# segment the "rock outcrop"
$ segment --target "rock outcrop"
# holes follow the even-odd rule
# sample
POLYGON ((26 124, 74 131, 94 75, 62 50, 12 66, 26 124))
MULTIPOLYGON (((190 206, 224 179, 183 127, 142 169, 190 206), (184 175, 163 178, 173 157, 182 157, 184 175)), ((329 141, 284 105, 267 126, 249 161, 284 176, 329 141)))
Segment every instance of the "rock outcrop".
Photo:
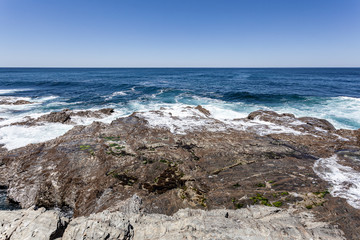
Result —
POLYGON ((59 112, 52 112, 48 114, 45 114, 35 119, 33 118, 29 118, 25 121, 12 123, 11 125, 24 125, 29 126, 40 125, 44 123, 55 123, 70 124, 74 124, 72 118, 76 117, 89 118, 95 118, 100 119, 107 116, 111 115, 114 111, 114 109, 112 108, 103 108, 105 109, 101 109, 93 111, 89 110, 79 111, 72 111, 68 109, 65 109, 59 112))
POLYGON ((68 223, 69 219, 62 217, 58 211, 50 210, 52 211, 47 211, 43 208, 35 210, 34 208, 30 208, 26 210, 10 211, 0 211, 0 239, 3 240, 31 240, 29 239, 47 240, 55 239, 62 236, 65 229, 68 223))
MULTIPOLYGON (((35 205, 48 209, 59 208, 68 213, 74 213, 74 224, 77 218, 92 216, 102 213, 106 210, 113 212, 123 211, 123 202, 135 194, 142 198, 144 214, 161 214, 172 215, 186 208, 207 210, 244 208, 254 205, 273 206, 285 209, 292 206, 299 211, 312 212, 323 222, 331 222, 344 231, 348 239, 358 239, 360 230, 360 211, 352 207, 342 198, 333 197, 327 192, 331 186, 313 171, 314 162, 320 158, 327 158, 346 149, 356 155, 360 149, 357 131, 347 130, 336 130, 328 121, 312 118, 297 118, 291 114, 278 114, 274 112, 262 111, 251 113, 248 118, 234 120, 230 123, 213 119, 205 108, 184 108, 184 114, 189 112, 197 115, 187 117, 185 122, 179 117, 164 110, 153 111, 145 113, 135 113, 128 117, 118 119, 109 124, 95 122, 87 126, 77 126, 62 136, 44 143, 32 144, 22 148, 0 152, 0 185, 8 186, 8 196, 25 208, 35 205), (148 117, 158 117, 158 121, 150 121, 148 117), (170 125, 172 120, 177 126, 170 125)), ((66 116, 73 116, 67 111, 42 117, 66 123, 66 116)), ((339 158, 350 166, 355 164, 340 154, 339 158)), ((129 230, 117 233, 121 236, 128 234, 129 230)), ((89 224, 96 226, 95 222, 89 218, 89 224)))
POLYGON ((293 209, 283 209, 260 206, 253 206, 248 208, 236 210, 219 209, 210 211, 187 209, 181 209, 172 216, 157 214, 145 214, 137 213, 129 214, 121 211, 111 212, 107 210, 87 217, 80 217, 70 220, 62 217, 59 211, 39 209, 35 210, 6 211, 0 212, 0 239, 14 240, 21 239, 46 239, 75 240, 79 239, 98 240, 104 239, 111 240, 123 239, 130 240, 175 239, 264 239, 275 240, 282 239, 295 240, 309 239, 318 240, 322 239, 333 240, 340 240, 345 239, 342 231, 324 222, 317 222, 311 214, 304 212, 298 212, 293 209))
POLYGON ((3 99, 5 100, 0 100, 0 105, 21 105, 28 104, 32 104, 32 102, 25 100, 18 100, 14 101, 3 99))

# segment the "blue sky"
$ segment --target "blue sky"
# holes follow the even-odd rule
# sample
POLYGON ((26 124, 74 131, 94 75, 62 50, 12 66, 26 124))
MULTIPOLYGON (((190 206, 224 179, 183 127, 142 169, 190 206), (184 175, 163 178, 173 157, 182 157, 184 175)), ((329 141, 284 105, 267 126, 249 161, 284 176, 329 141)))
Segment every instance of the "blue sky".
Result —
POLYGON ((360 67, 360 0, 216 0, 101 0, 0 0, 0 66, 79 67, 335 67, 360 67))

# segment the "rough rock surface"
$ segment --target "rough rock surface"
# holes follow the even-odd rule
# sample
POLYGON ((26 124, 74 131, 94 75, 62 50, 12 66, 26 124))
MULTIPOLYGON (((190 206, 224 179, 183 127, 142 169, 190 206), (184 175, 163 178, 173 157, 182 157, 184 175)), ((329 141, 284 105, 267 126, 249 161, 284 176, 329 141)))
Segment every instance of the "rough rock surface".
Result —
POLYGON ((282 239, 287 240, 314 239, 325 239, 330 240, 341 239, 345 239, 341 231, 325 223, 318 222, 314 222, 312 216, 307 213, 296 214, 293 210, 281 210, 277 208, 259 206, 236 210, 215 210, 209 211, 184 209, 180 210, 172 216, 168 216, 156 214, 147 215, 135 220, 132 225, 134 229, 134 239, 138 240, 151 239, 223 239, 230 239, 247 240, 264 239, 275 240, 282 239))
MULTIPOLYGON (((202 107, 183 109, 200 114, 186 119, 187 126, 182 128, 182 134, 175 132, 183 120, 162 110, 145 113, 135 113, 129 117, 117 119, 110 124, 95 122, 88 126, 77 126, 62 136, 48 142, 30 145, 10 151, 0 151, 0 185, 8 186, 8 196, 25 208, 35 205, 49 209, 56 207, 68 212, 74 212, 74 217, 87 216, 107 210, 115 211, 120 210, 123 202, 135 194, 142 198, 144 214, 154 213, 172 215, 180 209, 191 208, 207 210, 224 208, 235 209, 253 205, 276 206, 283 208, 292 206, 302 211, 312 212, 322 221, 338 225, 345 232, 347 239, 359 239, 360 225, 360 211, 350 206, 345 199, 332 197, 327 191, 330 185, 313 172, 314 162, 319 158, 326 158, 345 150, 350 151, 356 155, 360 150, 360 131, 344 130, 337 130, 327 121, 314 118, 296 118, 291 114, 279 114, 267 111, 258 111, 250 114, 248 118, 235 120, 229 125, 212 118, 202 107), (177 127, 167 128, 147 120, 149 115, 165 119, 159 123, 175 122, 177 127), (199 122, 206 124, 197 128, 199 122)), ((339 158, 347 164, 354 165, 340 154, 339 158)))
POLYGON ((0 239, 14 240, 21 239, 59 239, 64 240, 91 239, 96 240, 105 239, 110 240, 125 239, 129 240, 166 239, 252 239, 266 239, 273 240, 282 239, 286 240, 309 239, 317 240, 318 239, 337 240, 345 239, 342 231, 326 223, 315 221, 310 213, 298 212, 294 209, 283 209, 260 206, 253 206, 245 209, 233 210, 222 209, 209 211, 188 209, 181 209, 172 216, 157 214, 147 214, 123 212, 119 211, 111 212, 107 210, 87 217, 80 217, 73 219, 68 224, 68 219, 60 217, 61 213, 52 210, 48 211, 31 209, 27 210, 0 212, 0 239))
POLYGON ((52 211, 54 210, 47 211, 43 208, 38 209, 34 211, 34 208, 30 208, 26 210, 12 211, 0 211, 0 240, 28 240, 33 239, 44 240, 55 239, 62 236, 65 229, 68 223, 69 219, 62 217, 58 211, 52 211))

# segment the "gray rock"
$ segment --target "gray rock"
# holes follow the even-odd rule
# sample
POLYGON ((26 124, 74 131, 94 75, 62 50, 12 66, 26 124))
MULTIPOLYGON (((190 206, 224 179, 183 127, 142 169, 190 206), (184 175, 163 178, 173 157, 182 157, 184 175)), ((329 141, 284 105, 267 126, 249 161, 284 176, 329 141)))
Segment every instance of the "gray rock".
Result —
POLYGON ((0 239, 60 239, 64 240, 89 239, 115 239, 139 240, 152 239, 247 239, 253 240, 262 239, 274 240, 281 239, 287 240, 304 239, 325 239, 330 240, 345 239, 342 231, 335 227, 323 222, 316 222, 310 212, 296 210, 292 208, 283 209, 261 206, 254 206, 249 208, 237 210, 221 209, 208 211, 196 209, 181 209, 172 216, 161 214, 145 214, 138 211, 139 197, 135 196, 127 201, 127 206, 133 210, 126 212, 117 211, 113 212, 106 210, 96 214, 75 218, 68 224, 68 218, 61 218, 60 212, 51 210, 46 212, 44 208, 36 210, 32 208, 25 210, 0 212, 0 239), (223 217, 228 213, 228 218, 223 217))
POLYGON ((296 213, 293 209, 283 210, 276 208, 260 206, 256 206, 245 209, 237 210, 213 210, 209 211, 190 209, 182 209, 172 216, 153 214, 145 215, 131 222, 134 229, 134 240, 157 239, 234 239, 260 240, 265 239, 271 240, 286 239, 292 240, 299 239, 325 239, 330 240, 341 239, 345 239, 341 231, 323 222, 315 222, 311 214, 307 213, 296 213), (229 217, 224 217, 228 211, 229 217))
POLYGON ((124 214, 120 212, 116 212, 110 213, 109 211, 105 211, 97 214, 92 214, 88 217, 82 217, 76 218, 71 221, 62 238, 62 240, 87 239, 105 239, 109 240, 122 239, 133 239, 133 229, 128 219, 126 219, 124 214))
POLYGON ((62 236, 63 231, 64 231, 69 220, 66 218, 60 216, 60 212, 52 210, 47 212, 44 207, 34 211, 34 208, 30 208, 26 210, 12 211, 0 211, 0 240, 20 240, 35 239, 39 240, 46 239, 54 239, 62 236))

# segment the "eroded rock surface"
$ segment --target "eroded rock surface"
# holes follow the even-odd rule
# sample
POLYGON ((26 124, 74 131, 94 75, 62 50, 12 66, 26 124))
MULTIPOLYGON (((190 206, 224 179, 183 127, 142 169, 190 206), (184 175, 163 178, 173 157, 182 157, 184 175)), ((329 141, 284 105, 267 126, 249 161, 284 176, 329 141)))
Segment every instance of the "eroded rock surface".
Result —
MULTIPOLYGON (((313 212, 322 221, 339 225, 349 239, 358 239, 360 230, 360 211, 348 204, 345 199, 331 196, 327 190, 332 186, 316 174, 312 168, 318 158, 328 158, 346 149, 356 155, 359 150, 359 132, 350 130, 336 130, 328 121, 312 118, 296 118, 291 114, 279 114, 267 111, 258 111, 250 114, 248 118, 226 121, 222 121, 212 118, 207 109, 187 107, 181 112, 182 118, 165 109, 143 113, 135 113, 128 117, 118 119, 109 124, 95 122, 88 126, 77 126, 62 136, 50 141, 13 150, 0 152, 0 185, 8 186, 8 196, 26 209, 33 205, 50 209, 55 207, 74 210, 74 217, 88 216, 108 210, 115 211, 120 210, 123 202, 135 194, 142 198, 144 214, 154 213, 171 215, 186 207, 207 210, 223 208, 235 209, 253 205, 273 206, 287 208, 291 205, 302 211, 313 212)), ((347 158, 339 154, 344 164, 353 165, 347 158)))
POLYGON ((236 210, 230 210, 222 209, 209 211, 189 209, 181 209, 172 216, 157 214, 142 214, 138 212, 124 212, 120 211, 112 212, 106 210, 102 212, 69 220, 61 217, 59 211, 44 211, 44 209, 35 210, 31 209, 18 211, 0 212, 0 239, 14 240, 21 239, 48 239, 71 240, 83 239, 94 240, 106 239, 110 240, 125 239, 130 240, 175 239, 243 239, 296 240, 309 239, 318 240, 322 239, 333 240, 340 240, 345 239, 342 231, 335 227, 323 222, 316 221, 310 213, 299 212, 294 209, 283 209, 260 206, 253 206, 248 208, 236 210))
POLYGON ((26 210, 12 211, 0 211, 0 240, 28 240, 33 239, 46 240, 55 239, 62 236, 65 229, 68 223, 69 219, 62 217, 58 211, 47 211, 43 208, 35 210, 34 208, 30 208, 26 210))

